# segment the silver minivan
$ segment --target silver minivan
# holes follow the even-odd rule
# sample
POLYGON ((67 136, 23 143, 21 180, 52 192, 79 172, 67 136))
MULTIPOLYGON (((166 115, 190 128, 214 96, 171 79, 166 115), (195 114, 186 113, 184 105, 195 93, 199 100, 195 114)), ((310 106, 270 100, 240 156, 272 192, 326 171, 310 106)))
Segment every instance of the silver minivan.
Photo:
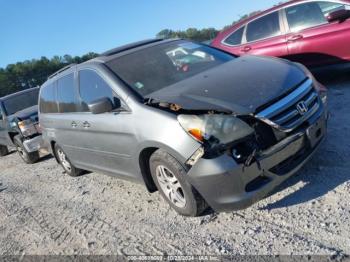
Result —
POLYGON ((316 81, 308 70, 301 65, 273 58, 251 56, 237 57, 206 45, 184 40, 166 40, 154 39, 123 46, 104 53, 96 58, 81 64, 68 66, 51 76, 41 87, 39 102, 39 117, 45 144, 69 176, 80 176, 84 170, 99 172, 142 183, 152 192, 159 191, 168 203, 179 213, 188 216, 198 216, 209 206, 216 211, 226 211, 245 208, 262 198, 304 165, 322 141, 326 132, 326 89, 316 81))

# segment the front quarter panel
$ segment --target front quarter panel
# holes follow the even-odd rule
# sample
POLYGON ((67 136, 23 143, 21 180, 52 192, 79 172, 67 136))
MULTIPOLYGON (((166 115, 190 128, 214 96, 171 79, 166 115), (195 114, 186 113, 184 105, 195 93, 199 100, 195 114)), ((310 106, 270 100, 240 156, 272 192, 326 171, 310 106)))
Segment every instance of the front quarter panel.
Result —
POLYGON ((139 145, 138 143, 137 152, 134 161, 138 164, 140 152, 147 148, 160 148, 165 150, 183 164, 186 162, 201 145, 185 132, 178 122, 176 115, 154 108, 145 105, 141 105, 136 107, 133 113, 135 117, 134 118, 135 131, 138 135, 139 145))

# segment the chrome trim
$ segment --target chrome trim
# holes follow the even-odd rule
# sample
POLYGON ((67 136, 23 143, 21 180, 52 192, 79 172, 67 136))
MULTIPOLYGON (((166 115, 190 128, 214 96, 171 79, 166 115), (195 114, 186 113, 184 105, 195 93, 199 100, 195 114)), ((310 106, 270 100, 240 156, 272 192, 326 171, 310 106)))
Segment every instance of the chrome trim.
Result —
POLYGON ((288 125, 283 127, 284 129, 288 130, 292 130, 301 124, 315 113, 317 112, 320 106, 318 105, 320 104, 315 104, 308 112, 299 118, 294 122, 288 125))
POLYGON ((309 79, 308 80, 304 82, 301 86, 291 93, 285 97, 269 107, 256 115, 257 117, 262 118, 270 118, 280 113, 284 110, 287 108, 285 107, 291 106, 308 93, 312 88, 312 81, 313 80, 309 79))
POLYGON ((308 79, 303 83, 295 90, 277 102, 255 115, 259 119, 264 122, 282 131, 289 132, 297 127, 319 110, 321 101, 320 101, 315 89, 313 87, 313 81, 310 79, 308 79), (302 101, 307 107, 307 111, 303 115, 298 112, 296 105, 302 101), (316 99, 319 100, 315 103, 314 103, 316 99))

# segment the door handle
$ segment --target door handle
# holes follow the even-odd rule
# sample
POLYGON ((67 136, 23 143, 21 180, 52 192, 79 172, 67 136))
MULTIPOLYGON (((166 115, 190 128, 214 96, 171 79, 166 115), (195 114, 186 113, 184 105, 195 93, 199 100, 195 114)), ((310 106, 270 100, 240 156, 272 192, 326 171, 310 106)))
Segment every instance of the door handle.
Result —
POLYGON ((77 126, 77 124, 74 120, 72 123, 71 121, 71 126, 74 128, 78 127, 77 126))
POLYGON ((253 47, 248 46, 246 46, 240 50, 243 52, 248 52, 253 49, 251 48, 253 47))
POLYGON ((301 35, 294 35, 290 37, 290 39, 289 37, 287 41, 290 42, 294 42, 303 38, 303 36, 301 35))
POLYGON ((89 128, 90 127, 90 123, 86 121, 84 122, 83 123, 83 127, 85 128, 89 128))

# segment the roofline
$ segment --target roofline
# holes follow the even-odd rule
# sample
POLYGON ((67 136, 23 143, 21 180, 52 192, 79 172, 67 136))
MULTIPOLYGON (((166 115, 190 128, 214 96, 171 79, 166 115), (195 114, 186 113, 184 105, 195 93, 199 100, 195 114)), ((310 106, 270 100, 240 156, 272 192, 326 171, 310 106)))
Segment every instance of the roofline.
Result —
MULTIPOLYGON (((318 0, 291 0, 286 2, 285 2, 267 9, 260 11, 259 11, 255 14, 245 19, 234 24, 233 24, 226 29, 220 32, 219 35, 224 37, 230 34, 236 30, 236 29, 241 27, 246 24, 258 18, 278 10, 301 3, 314 2, 318 0)), ((336 2, 350 3, 350 1, 348 0, 334 0, 335 3, 336 2)), ((319 0, 322 1, 328 1, 326 0, 319 0)), ((332 1, 334 1, 333 0, 329 0, 332 1)))
POLYGON ((48 77, 48 79, 52 79, 53 78, 57 75, 66 70, 70 69, 72 67, 78 65, 74 63, 69 65, 68 65, 60 69, 48 77))
POLYGON ((48 78, 42 85, 43 86, 55 80, 62 72, 67 71, 67 75, 72 67, 89 64, 95 62, 98 64, 104 64, 113 59, 120 56, 130 53, 135 49, 135 51, 151 46, 157 45, 162 43, 166 43, 174 41, 184 40, 180 38, 172 38, 168 39, 158 38, 149 39, 136 42, 124 45, 107 51, 99 55, 99 56, 78 64, 71 64, 62 68, 51 75, 48 78))
MULTIPOLYGON (((169 39, 159 39, 147 40, 134 43, 118 48, 113 49, 111 50, 115 50, 110 54, 106 56, 102 55, 100 56, 85 62, 83 64, 87 63, 96 62, 105 64, 109 61, 122 56, 141 50, 145 48, 151 47, 175 41, 184 40, 180 38, 171 38, 169 39)), ((109 54, 109 50, 103 54, 108 52, 109 54)))
POLYGON ((102 56, 110 56, 119 53, 145 45, 163 41, 165 40, 162 38, 156 38, 154 39, 148 39, 132 43, 128 44, 118 47, 112 49, 105 52, 100 55, 102 56))

